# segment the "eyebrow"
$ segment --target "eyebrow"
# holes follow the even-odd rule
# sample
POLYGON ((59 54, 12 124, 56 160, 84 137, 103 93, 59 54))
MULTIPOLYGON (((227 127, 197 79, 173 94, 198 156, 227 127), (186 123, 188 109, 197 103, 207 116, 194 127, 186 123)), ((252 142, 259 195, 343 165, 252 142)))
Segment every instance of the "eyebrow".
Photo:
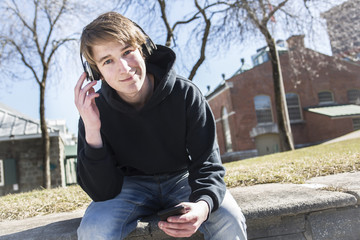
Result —
POLYGON ((97 61, 99 63, 100 63, 104 60, 111 56, 109 53, 108 55, 104 56, 97 61))
MULTIPOLYGON (((109 55, 106 55, 102 57, 98 60, 96 61, 99 63, 100 63, 111 56, 111 54, 107 54, 109 55)), ((128 48, 133 46, 129 45, 131 44, 126 44, 128 45, 124 45, 126 46, 122 48, 121 51, 123 51, 128 48)))

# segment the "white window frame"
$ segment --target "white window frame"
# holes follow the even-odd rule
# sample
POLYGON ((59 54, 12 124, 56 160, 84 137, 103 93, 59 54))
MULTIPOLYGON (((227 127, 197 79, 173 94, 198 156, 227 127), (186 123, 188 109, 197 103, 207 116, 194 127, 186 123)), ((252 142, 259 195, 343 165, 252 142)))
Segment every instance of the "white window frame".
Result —
POLYGON ((255 111, 257 122, 260 125, 264 125, 269 124, 274 122, 272 107, 271 99, 270 96, 266 95, 258 95, 254 97, 254 103, 255 111), (266 108, 262 107, 258 108, 256 107, 257 103, 256 103, 258 98, 259 99, 262 98, 267 100, 265 101, 269 104, 269 108, 266 108), (270 112, 268 117, 270 121, 261 121, 264 119, 259 118, 257 112, 258 114, 258 110, 259 112, 264 111, 268 111, 270 112))
POLYGON ((223 107, 222 110, 222 120, 224 136, 225 146, 226 152, 231 152, 233 151, 231 135, 231 131, 228 119, 229 115, 226 107, 223 107))
POLYGON ((288 109, 289 117, 290 122, 298 122, 303 120, 302 112, 301 107, 299 95, 296 93, 286 93, 286 101, 287 99, 290 94, 294 96, 296 96, 297 100, 297 105, 291 105, 287 100, 287 105, 288 109), (290 109, 297 109, 299 113, 300 118, 295 119, 291 119, 290 116, 290 109))
POLYGON ((0 186, 4 186, 5 185, 4 178, 4 174, 5 174, 3 161, 4 160, 0 159, 0 186))
POLYGON ((334 103, 334 96, 332 92, 328 90, 326 90, 318 92, 318 97, 319 105, 323 105, 330 104, 334 103), (323 94, 321 93, 326 93, 330 94, 331 97, 331 101, 321 101, 319 94, 323 94))
POLYGON ((360 90, 358 89, 351 89, 347 90, 347 92, 348 102, 352 104, 360 104, 360 90), (355 95, 355 96, 357 95, 356 99, 350 99, 350 95, 355 95), (350 94, 350 92, 353 92, 353 94, 350 94))
POLYGON ((356 130, 360 130, 360 121, 359 123, 360 119, 360 118, 354 118, 352 119, 353 125, 353 129, 356 130))

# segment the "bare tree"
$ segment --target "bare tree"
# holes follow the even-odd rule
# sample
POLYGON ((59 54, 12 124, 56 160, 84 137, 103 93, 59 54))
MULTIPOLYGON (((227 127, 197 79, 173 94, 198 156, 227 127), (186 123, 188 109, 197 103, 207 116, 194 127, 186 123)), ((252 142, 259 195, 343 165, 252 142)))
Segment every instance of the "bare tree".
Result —
MULTIPOLYGON (((175 39, 181 35, 183 31, 175 31, 181 26, 190 28, 196 25, 202 25, 202 28, 194 27, 189 37, 202 35, 202 40, 199 48, 200 52, 198 60, 194 63, 190 72, 189 79, 193 78, 197 70, 205 60, 206 53, 205 49, 211 50, 211 43, 216 43, 217 49, 221 47, 229 47, 231 43, 235 42, 240 43, 245 43, 250 39, 264 39, 269 50, 269 55, 272 67, 277 121, 278 121, 279 133, 282 150, 290 150, 294 149, 294 145, 287 111, 287 107, 282 77, 281 66, 274 37, 274 32, 281 30, 289 34, 302 34, 306 33, 308 36, 313 34, 313 26, 318 20, 313 16, 312 9, 317 9, 319 4, 330 4, 334 5, 334 1, 328 0, 231 0, 227 1, 205 0, 194 0, 195 9, 187 17, 183 17, 171 24, 168 15, 167 11, 171 8, 170 1, 162 0, 157 0, 158 6, 152 1, 147 1, 149 8, 144 11, 143 16, 150 12, 148 15, 152 21, 147 18, 146 22, 151 22, 152 26, 158 15, 157 11, 162 14, 160 15, 165 27, 166 43, 167 46, 176 46, 175 39)), ((145 5, 143 0, 131 0, 123 3, 129 7, 133 4, 145 5)), ((187 46, 188 50, 195 48, 187 46)))
POLYGON ((242 1, 236 2, 234 6, 238 5, 238 10, 243 11, 245 15, 250 21, 261 33, 264 37, 269 49, 270 61, 272 66, 274 89, 276 110, 276 114, 278 123, 280 142, 282 145, 283 150, 293 150, 294 146, 288 114, 284 88, 281 67, 278 52, 276 48, 276 44, 269 28, 269 22, 273 19, 276 12, 282 9, 289 0, 280 1, 277 5, 271 5, 269 1, 265 2, 261 0, 257 1, 252 1, 240 0, 242 1))
POLYGON ((28 78, 34 79, 39 86, 40 94, 39 112, 42 137, 43 161, 44 170, 43 179, 43 187, 47 188, 51 188, 50 162, 50 142, 47 124, 45 118, 45 92, 55 56, 61 47, 77 39, 69 35, 65 37, 63 29, 64 25, 63 19, 71 12, 69 1, 65 0, 43 0, 21 1, 12 0, 2 2, 2 13, 0 35, 1 48, 0 57, 3 68, 6 63, 11 64, 11 68, 6 68, 13 77, 17 77, 21 79, 28 78), (20 69, 26 69, 21 72, 20 69))
MULTIPOLYGON (((211 12, 209 17, 207 10, 216 5, 215 3, 209 5, 206 1, 203 7, 200 5, 198 0, 194 0, 194 4, 197 10, 190 18, 184 20, 180 20, 175 22, 171 28, 166 11, 166 0, 158 0, 161 12, 161 17, 163 20, 167 31, 166 46, 171 47, 171 42, 174 37, 174 32, 176 27, 182 24, 187 24, 199 19, 200 14, 202 20, 205 25, 203 29, 198 32, 202 34, 202 39, 200 49, 200 55, 198 59, 192 67, 188 79, 192 80, 196 73, 199 68, 205 60, 206 54, 205 52, 210 32, 211 26, 211 19, 217 12, 211 12)), ((195 29, 193 32, 196 34, 195 29)))
MULTIPOLYGON (((281 69, 275 42, 268 25, 271 20, 278 11, 282 11, 284 6, 290 0, 277 1, 278 5, 271 5, 269 1, 263 0, 255 0, 249 1, 245 0, 225 1, 202 1, 202 7, 198 0, 194 0, 196 11, 189 17, 176 21, 172 26, 167 15, 167 0, 157 0, 166 31, 166 45, 170 46, 175 37, 175 30, 178 26, 187 24, 188 25, 196 20, 199 25, 200 18, 204 24, 205 28, 194 28, 191 35, 196 35, 201 34, 202 38, 199 58, 194 64, 188 78, 192 79, 198 69, 204 61, 206 56, 205 51, 210 34, 217 35, 216 42, 221 42, 221 37, 226 41, 231 42, 230 38, 235 38, 243 40, 249 35, 260 32, 265 39, 268 46, 273 70, 274 88, 276 98, 275 100, 277 108, 276 112, 277 116, 280 133, 280 139, 284 150, 294 149, 294 146, 287 111, 284 89, 282 82, 281 69), (221 22, 220 26, 212 27, 212 19, 214 14, 223 14, 217 17, 221 22)), ((152 5, 152 11, 156 11, 154 5, 152 5)), ((291 16, 289 13, 285 16, 291 16)))
MULTIPOLYGON (((234 38, 243 43, 248 35, 259 36, 264 39, 269 50, 269 56, 272 68, 273 78, 276 113, 279 130, 279 134, 282 150, 293 150, 294 146, 289 119, 285 94, 283 83, 281 65, 274 37, 274 33, 280 29, 288 34, 306 34, 309 36, 314 36, 314 25, 319 24, 319 20, 313 13, 313 9, 318 10, 325 5, 334 5, 334 2, 326 0, 235 0, 231 1, 218 1, 219 6, 225 7, 224 11, 225 15, 221 20, 216 31, 225 34, 225 40, 230 41, 234 38)), ((297 66, 294 65, 294 71, 297 66)))
POLYGON ((212 19, 218 12, 215 7, 217 6, 217 2, 211 3, 205 1, 193 0, 193 8, 188 10, 188 14, 180 15, 176 15, 176 20, 171 22, 167 10, 172 8, 171 1, 162 0, 146 1, 145 5, 143 0, 134 0, 130 1, 119 1, 120 3, 118 9, 128 9, 132 7, 137 8, 134 6, 147 6, 147 8, 142 8, 142 9, 147 17, 152 18, 152 21, 147 21, 152 23, 157 20, 153 18, 161 18, 164 27, 160 30, 166 37, 164 45, 170 47, 177 47, 176 38, 184 37, 178 29, 182 26, 187 28, 186 32, 193 37, 195 36, 201 38, 201 44, 196 43, 196 46, 192 45, 187 40, 189 49, 198 49, 199 53, 197 59, 194 63, 191 63, 188 79, 192 80, 200 67, 204 62, 206 58, 206 49, 211 31, 211 25, 212 19))

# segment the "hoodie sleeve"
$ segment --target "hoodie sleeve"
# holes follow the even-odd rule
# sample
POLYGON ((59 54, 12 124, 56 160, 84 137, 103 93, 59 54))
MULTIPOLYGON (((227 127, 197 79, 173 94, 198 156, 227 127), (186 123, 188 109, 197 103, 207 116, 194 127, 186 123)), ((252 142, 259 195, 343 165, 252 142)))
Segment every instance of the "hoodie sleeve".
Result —
POLYGON ((189 170, 189 183, 192 189, 190 200, 194 202, 201 200, 205 200, 208 204, 210 208, 210 212, 216 210, 222 202, 226 190, 226 186, 223 178, 225 174, 225 169, 221 162, 218 145, 216 139, 214 118, 211 110, 207 102, 198 89, 195 87, 188 91, 186 98, 187 104, 187 148, 191 158, 189 170))
POLYGON ((82 188, 90 197, 94 201, 103 201, 111 199, 118 195, 121 191, 123 180, 123 176, 119 168, 117 168, 111 153, 108 148, 105 141, 103 148, 93 148, 86 143, 85 136, 85 131, 83 122, 80 118, 79 123, 78 144, 77 175, 77 179, 79 184, 82 188))

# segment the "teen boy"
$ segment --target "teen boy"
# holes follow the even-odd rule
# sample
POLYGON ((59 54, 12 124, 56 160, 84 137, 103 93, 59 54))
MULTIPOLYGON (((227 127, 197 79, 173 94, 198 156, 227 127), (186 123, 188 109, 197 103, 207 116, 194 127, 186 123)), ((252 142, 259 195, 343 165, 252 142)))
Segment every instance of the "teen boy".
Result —
POLYGON ((190 81, 176 74, 173 68, 175 60, 175 53, 167 47, 153 45, 149 37, 132 21, 115 12, 109 12, 100 16, 84 28, 81 38, 81 53, 92 68, 92 74, 102 79, 101 89, 96 93, 93 88, 98 82, 94 81, 84 84, 86 73, 82 74, 75 88, 75 103, 80 114, 78 148, 78 163, 77 168, 78 182, 93 200, 86 212, 78 230, 79 239, 123 239, 136 228, 137 221, 145 216, 152 215, 160 210, 180 204, 185 205, 185 212, 179 216, 171 216, 165 221, 159 221, 159 226, 166 234, 176 237, 189 237, 198 230, 204 234, 205 239, 246 239, 246 228, 244 216, 226 187, 223 178, 225 171, 220 159, 215 133, 215 125, 212 113, 206 101, 196 86, 190 81))

